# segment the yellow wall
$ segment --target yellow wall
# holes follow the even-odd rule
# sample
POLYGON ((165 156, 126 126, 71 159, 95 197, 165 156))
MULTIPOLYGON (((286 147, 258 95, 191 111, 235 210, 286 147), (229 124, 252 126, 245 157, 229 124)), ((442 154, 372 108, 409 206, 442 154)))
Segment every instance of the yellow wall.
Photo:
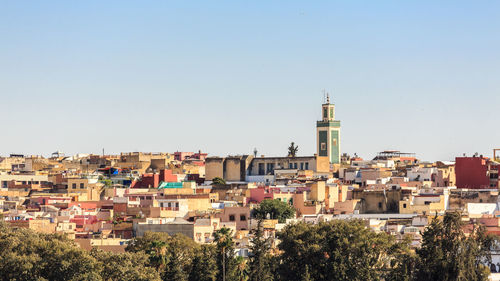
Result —
POLYGON ((411 200, 401 200, 399 203, 399 209, 401 214, 423 214, 424 212, 428 215, 445 211, 445 209, 444 196, 440 195, 440 201, 438 202, 433 202, 428 205, 422 204, 414 205, 410 204, 411 200), (404 208, 404 204, 406 204, 406 208, 404 208))
POLYGON ((330 165, 329 160, 327 156, 316 156, 316 172, 321 173, 328 173, 330 170, 330 165))
POLYGON ((212 159, 208 158, 207 160, 206 158, 205 168, 206 180, 213 180, 213 178, 218 177, 223 178, 223 158, 218 158, 212 159))
POLYGON ((309 194, 308 193, 309 200, 318 201, 325 201, 325 182, 323 181, 317 181, 319 182, 314 182, 311 186, 311 190, 309 194))

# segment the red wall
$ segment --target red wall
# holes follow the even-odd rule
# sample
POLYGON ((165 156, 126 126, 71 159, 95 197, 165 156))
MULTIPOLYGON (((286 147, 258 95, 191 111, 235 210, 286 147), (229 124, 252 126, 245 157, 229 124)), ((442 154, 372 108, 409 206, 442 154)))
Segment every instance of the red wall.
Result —
POLYGON ((157 188, 162 181, 165 182, 177 182, 177 176, 173 174, 172 175, 172 170, 161 170, 159 174, 153 174, 149 173, 147 174, 143 174, 141 177, 141 181, 137 182, 132 182, 131 187, 132 188, 146 188, 150 187, 153 188, 157 188))
POLYGON ((161 181, 166 182, 177 182, 177 176, 175 175, 173 175, 172 170, 168 170, 169 169, 165 170, 161 170, 160 173, 160 183, 161 181))
POLYGON ((457 188, 482 189, 489 189, 489 178, 487 174, 488 168, 487 162, 487 158, 481 157, 456 157, 455 171, 456 175, 456 182, 457 188))

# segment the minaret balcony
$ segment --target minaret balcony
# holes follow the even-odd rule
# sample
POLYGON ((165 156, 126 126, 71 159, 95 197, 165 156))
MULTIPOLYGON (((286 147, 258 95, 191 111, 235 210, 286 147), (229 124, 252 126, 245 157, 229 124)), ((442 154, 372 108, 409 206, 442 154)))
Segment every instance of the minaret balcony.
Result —
POLYGON ((317 121, 317 127, 340 127, 340 120, 334 120, 332 121, 317 121))

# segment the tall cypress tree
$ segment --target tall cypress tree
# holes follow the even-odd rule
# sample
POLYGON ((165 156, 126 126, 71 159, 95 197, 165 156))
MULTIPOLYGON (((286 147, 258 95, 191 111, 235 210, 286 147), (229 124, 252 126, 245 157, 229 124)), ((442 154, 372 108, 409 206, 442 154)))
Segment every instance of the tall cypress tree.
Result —
POLYGON ((224 227, 214 232, 214 240, 216 244, 216 256, 218 272, 217 276, 217 280, 228 281, 232 281, 237 280, 237 262, 235 256, 235 252, 233 236, 233 232, 228 228, 224 227))
POLYGON ((218 273, 216 261, 216 250, 214 245, 201 245, 200 249, 195 255, 193 259, 193 265, 189 275, 189 281, 215 281, 218 273))
POLYGON ((428 280, 445 281, 449 280, 466 281, 482 281, 488 280, 489 270, 484 264, 491 260, 490 251, 493 241, 493 237, 486 235, 484 227, 475 225, 468 236, 463 231, 463 224, 460 213, 446 213, 442 221, 435 218, 425 232, 424 231, 422 246, 417 252, 419 259, 416 280, 428 280))
POLYGON ((262 220, 259 220, 258 223, 257 228, 254 232, 251 241, 250 251, 251 253, 249 261, 250 281, 269 281, 273 280, 273 275, 271 274, 270 265, 271 259, 269 255, 269 251, 271 246, 270 238, 265 238, 262 225, 262 220))

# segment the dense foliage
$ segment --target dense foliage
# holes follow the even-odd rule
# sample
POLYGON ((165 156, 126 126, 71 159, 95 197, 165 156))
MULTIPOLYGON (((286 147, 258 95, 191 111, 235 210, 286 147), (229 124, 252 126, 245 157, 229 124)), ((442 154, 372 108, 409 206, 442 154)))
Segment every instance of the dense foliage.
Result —
POLYGON ((253 214, 257 219, 277 219, 281 223, 287 222, 286 219, 293 218, 295 215, 295 209, 289 203, 283 202, 278 199, 265 199, 260 203, 258 207, 254 209, 253 214))
POLYGON ((160 276, 149 264, 147 257, 143 255, 105 253, 97 250, 89 252, 78 247, 71 241, 59 235, 44 234, 25 229, 12 229, 4 224, 0 224, 0 280, 96 280, 160 280, 160 276))
POLYGON ((272 242, 270 237, 266 238, 264 237, 264 233, 262 225, 262 220, 259 220, 257 228, 253 233, 253 237, 251 240, 249 264, 249 271, 250 281, 269 281, 273 280, 272 267, 273 262, 272 257, 270 254, 271 246, 271 242, 272 242))
POLYGON ((226 183, 226 182, 223 178, 219 177, 215 177, 214 179, 213 177, 212 184, 215 185, 225 185, 226 183))
POLYGON ((85 251, 66 238, 58 235, 36 233, 26 229, 12 229, 0 223, 0 280, 163 280, 210 281, 221 280, 236 281, 307 280, 374 280, 397 281, 444 280, 465 280, 484 281, 490 273, 486 265, 491 259, 489 253, 494 241, 493 237, 486 235, 484 228, 474 225, 466 236, 459 213, 449 213, 440 220, 435 218, 423 234, 422 247, 414 251, 409 245, 410 240, 398 242, 389 234, 372 232, 361 220, 337 220, 316 224, 298 223, 288 225, 278 233, 279 242, 276 251, 272 251, 273 239, 265 235, 261 222, 252 233, 249 259, 243 259, 235 254, 236 246, 231 229, 223 228, 214 233, 214 243, 209 245, 199 245, 186 236, 161 233, 146 233, 143 237, 133 239, 124 253, 118 254, 97 250, 85 251))
POLYGON ((232 230, 228 228, 221 228, 214 233, 214 240, 216 244, 216 256, 218 273, 217 276, 217 280, 237 280, 237 266, 238 264, 235 255, 235 250, 232 230))
POLYGON ((442 220, 434 219, 423 235, 422 247, 417 252, 420 258, 417 270, 417 281, 429 280, 444 281, 449 280, 466 281, 477 281, 488 280, 489 268, 482 264, 491 262, 490 250, 494 242, 494 238, 487 235, 483 227, 479 226, 474 226, 470 233, 466 236, 463 230, 463 224, 459 213, 449 213, 442 220))
POLYGON ((394 241, 393 237, 384 233, 376 233, 366 228, 362 221, 339 221, 321 223, 314 225, 300 223, 287 226, 279 236, 280 241, 279 248, 282 252, 280 259, 279 277, 283 280, 300 280, 305 276, 310 280, 380 280, 384 275, 391 257, 389 253, 398 245, 394 241))

